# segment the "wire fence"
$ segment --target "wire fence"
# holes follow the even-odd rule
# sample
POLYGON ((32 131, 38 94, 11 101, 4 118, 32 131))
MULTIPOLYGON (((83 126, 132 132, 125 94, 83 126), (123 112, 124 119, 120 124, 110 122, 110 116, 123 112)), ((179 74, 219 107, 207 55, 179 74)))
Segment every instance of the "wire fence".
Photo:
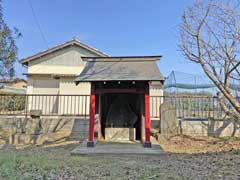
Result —
MULTIPOLYGON (((215 96, 219 91, 215 84, 213 84, 209 78, 205 75, 198 75, 186 73, 184 72, 172 71, 166 79, 164 83, 163 90, 164 88, 164 95, 181 95, 179 96, 188 95, 195 95, 204 96, 202 95, 209 96, 215 96)), ((231 92, 233 96, 237 96, 240 92, 240 80, 232 79, 230 77, 229 84, 229 89, 231 92)))

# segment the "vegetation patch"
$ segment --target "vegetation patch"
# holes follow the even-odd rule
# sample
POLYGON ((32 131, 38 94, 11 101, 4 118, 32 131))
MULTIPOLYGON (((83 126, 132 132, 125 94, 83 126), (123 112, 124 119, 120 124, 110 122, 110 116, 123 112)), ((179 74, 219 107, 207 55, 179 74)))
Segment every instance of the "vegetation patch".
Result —
POLYGON ((22 178, 25 179, 44 179, 48 176, 49 172, 54 172, 59 166, 57 162, 50 159, 49 159, 47 155, 39 154, 37 153, 31 156, 25 155, 27 154, 17 153, 13 151, 9 151, 11 152, 5 152, 1 154, 0 159, 0 170, 1 168, 0 176, 4 179, 9 179, 9 180, 22 178))

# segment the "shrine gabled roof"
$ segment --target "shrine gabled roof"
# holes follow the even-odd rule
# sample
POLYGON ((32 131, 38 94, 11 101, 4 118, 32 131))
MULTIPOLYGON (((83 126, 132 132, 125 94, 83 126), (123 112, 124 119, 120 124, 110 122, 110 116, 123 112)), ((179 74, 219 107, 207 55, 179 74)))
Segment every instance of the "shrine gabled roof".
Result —
POLYGON ((164 79, 163 75, 161 74, 157 65, 156 61, 160 59, 161 56, 131 56, 125 57, 84 57, 83 60, 87 61, 86 65, 80 75, 76 78, 75 83, 83 82, 104 81, 128 81, 132 80, 137 81, 163 81, 164 79))

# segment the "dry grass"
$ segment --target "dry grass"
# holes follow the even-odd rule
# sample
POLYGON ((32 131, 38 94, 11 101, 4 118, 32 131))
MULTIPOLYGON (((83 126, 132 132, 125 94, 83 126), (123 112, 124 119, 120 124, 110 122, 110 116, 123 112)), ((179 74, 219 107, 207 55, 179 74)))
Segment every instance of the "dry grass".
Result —
POLYGON ((240 150, 240 139, 238 138, 223 138, 203 137, 194 137, 182 135, 177 135, 175 136, 166 137, 162 136, 159 136, 159 142, 161 147, 166 151, 172 153, 186 153, 190 154, 203 153, 209 153, 222 152, 236 150, 240 150))

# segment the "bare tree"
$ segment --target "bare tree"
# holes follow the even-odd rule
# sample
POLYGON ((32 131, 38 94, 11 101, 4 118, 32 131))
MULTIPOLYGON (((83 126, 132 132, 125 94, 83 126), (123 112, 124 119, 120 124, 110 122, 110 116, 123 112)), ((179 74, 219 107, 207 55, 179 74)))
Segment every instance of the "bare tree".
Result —
POLYGON ((182 18, 182 22, 180 26, 180 43, 179 45, 185 57, 191 61, 199 64, 208 77, 216 86, 219 90, 220 105, 227 115, 235 118, 236 119, 240 119, 240 106, 239 101, 234 97, 239 94, 235 94, 231 82, 237 82, 236 84, 240 85, 240 1, 234 0, 221 0, 223 1, 215 0, 196 0, 193 5, 185 10, 182 18), (226 104, 231 103, 231 108, 226 104))

